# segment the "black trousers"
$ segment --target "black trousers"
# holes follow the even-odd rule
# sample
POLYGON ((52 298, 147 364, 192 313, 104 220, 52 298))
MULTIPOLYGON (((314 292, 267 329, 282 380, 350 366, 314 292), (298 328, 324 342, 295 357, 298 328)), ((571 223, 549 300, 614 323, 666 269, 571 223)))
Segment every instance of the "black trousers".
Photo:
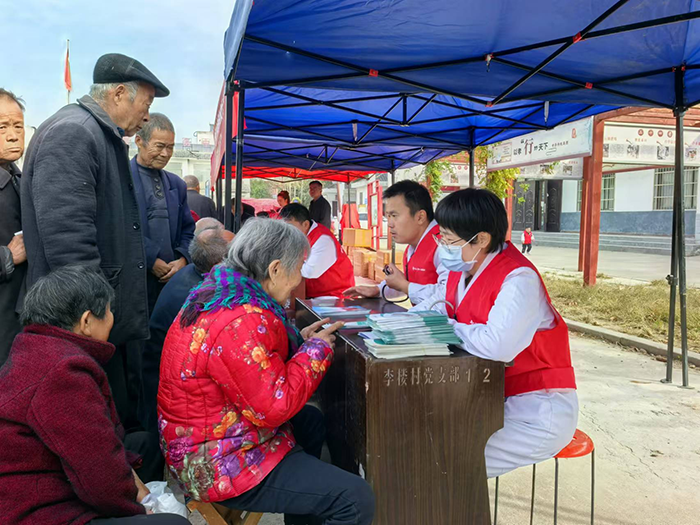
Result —
POLYGON ((143 482, 160 481, 163 479, 164 466, 164 458, 160 449, 159 436, 150 432, 144 431, 127 433, 124 440, 124 446, 127 450, 139 454, 142 458, 142 463, 135 471, 143 482))
POLYGON ((370 525, 374 515, 374 495, 369 485, 360 477, 323 462, 319 459, 325 435, 325 427, 322 414, 313 406, 306 406, 292 421, 294 434, 298 444, 258 486, 234 498, 218 503, 230 508, 255 512, 285 513, 285 523, 289 525, 313 525, 322 523, 326 525, 370 525))
POLYGON ((176 514, 155 514, 151 515, 140 515, 127 517, 117 518, 95 519, 90 521, 88 525, 190 525, 189 520, 176 514))
POLYGON ((530 252, 532 248, 532 244, 523 244, 522 247, 522 253, 530 253, 530 252))

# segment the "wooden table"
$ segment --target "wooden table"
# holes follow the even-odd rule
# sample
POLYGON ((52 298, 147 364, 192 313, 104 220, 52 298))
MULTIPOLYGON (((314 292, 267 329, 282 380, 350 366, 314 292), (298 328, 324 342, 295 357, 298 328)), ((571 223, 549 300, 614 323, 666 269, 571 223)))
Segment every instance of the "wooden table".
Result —
MULTIPOLYGON (((491 523, 484 451, 488 438, 503 425, 504 399, 504 365, 472 356, 460 350, 450 357, 431 357, 388 360, 375 358, 367 349, 357 330, 343 330, 337 340, 334 362, 318 390, 328 429, 327 442, 335 465, 365 477, 374 489, 377 502, 375 525, 482 525, 491 523)), ((357 305, 372 309, 373 313, 403 311, 401 307, 376 299, 339 300, 335 306, 357 305)), ((318 319, 309 301, 298 300, 296 312, 297 326, 302 329, 318 319)))

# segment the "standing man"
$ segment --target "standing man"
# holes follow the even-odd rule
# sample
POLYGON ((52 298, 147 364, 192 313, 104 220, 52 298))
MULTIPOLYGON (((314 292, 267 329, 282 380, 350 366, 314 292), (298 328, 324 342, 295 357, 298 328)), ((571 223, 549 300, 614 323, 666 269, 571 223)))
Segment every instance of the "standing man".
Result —
POLYGON ((396 243, 405 243, 409 245, 404 254, 404 274, 392 263, 385 281, 378 286, 362 285, 346 290, 345 295, 355 296, 376 297, 382 293, 390 299, 406 294, 414 305, 419 303, 439 290, 439 286, 446 283, 449 272, 441 263, 437 248, 436 237, 439 237, 439 228, 434 216, 432 201, 427 189, 415 181, 403 180, 389 187, 383 194, 384 211, 388 221, 388 226, 396 243))
POLYGON ((310 251, 307 258, 302 267, 301 274, 306 280, 306 298, 312 298, 327 296, 342 297, 344 291, 355 284, 353 265, 338 242, 329 229, 311 219, 309 211, 302 205, 295 202, 284 207, 279 213, 279 218, 289 223, 306 235, 310 246, 310 251))
POLYGON ((16 310, 17 303, 25 277, 27 267, 25 249, 22 232, 20 197, 20 182, 21 172, 14 163, 21 157, 24 151, 24 107, 21 100, 12 93, 0 87, 0 321, 0 366, 5 362, 15 336, 22 330, 16 310))
POLYGON ((149 119, 149 109, 155 97, 166 97, 170 92, 148 69, 135 59, 119 54, 108 54, 99 58, 94 69, 90 94, 61 109, 38 128, 28 149, 22 180, 22 223, 29 264, 27 278, 28 287, 53 270, 71 264, 79 264, 100 270, 115 290, 114 327, 109 340, 117 346, 115 354, 105 367, 120 418, 128 430, 130 416, 136 416, 133 394, 127 388, 125 343, 148 338, 148 305, 146 275, 147 271, 141 217, 129 163, 128 148, 122 138, 135 135, 149 119))
POLYGON ((324 226, 330 230, 331 226, 331 208, 330 204, 322 195, 323 187, 321 182, 317 181, 312 181, 309 185, 309 193, 312 199, 309 208, 309 212, 312 220, 315 222, 324 226))
POLYGON ((152 113, 149 120, 136 135, 135 141, 138 148, 138 155, 131 160, 131 168, 139 204, 146 256, 148 292, 149 316, 152 312, 160 292, 169 279, 189 263, 189 245, 194 235, 195 225, 188 204, 186 183, 176 175, 164 170, 173 154, 175 142, 175 131, 172 123, 164 114, 152 113))
POLYGON ((216 206, 213 200, 210 198, 200 194, 200 184, 198 178, 192 175, 188 175, 184 177, 187 188, 187 200, 190 210, 194 212, 200 219, 207 218, 217 218, 217 213, 216 206))

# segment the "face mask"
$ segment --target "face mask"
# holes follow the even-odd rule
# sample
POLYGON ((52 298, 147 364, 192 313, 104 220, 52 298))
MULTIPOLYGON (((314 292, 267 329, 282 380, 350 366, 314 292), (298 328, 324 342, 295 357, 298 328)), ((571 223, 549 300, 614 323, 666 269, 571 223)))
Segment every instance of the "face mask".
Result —
POLYGON ((471 239, 461 246, 453 246, 440 244, 438 248, 438 253, 442 263, 449 271, 460 272, 466 272, 471 271, 477 262, 476 258, 481 250, 480 247, 472 260, 465 262, 462 258, 462 251, 463 247, 470 243, 479 234, 475 234, 471 239))

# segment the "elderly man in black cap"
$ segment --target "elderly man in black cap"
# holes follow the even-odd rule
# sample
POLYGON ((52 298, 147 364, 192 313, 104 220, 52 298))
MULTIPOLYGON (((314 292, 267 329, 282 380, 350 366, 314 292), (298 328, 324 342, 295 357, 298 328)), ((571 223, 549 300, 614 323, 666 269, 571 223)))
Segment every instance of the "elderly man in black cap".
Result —
POLYGON ((61 109, 38 128, 28 149, 22 179, 22 222, 28 262, 27 287, 57 268, 75 263, 100 270, 115 290, 115 301, 111 306, 115 319, 110 339, 118 348, 106 369, 119 415, 126 429, 134 421, 140 383, 127 379, 127 370, 139 368, 128 364, 125 343, 148 338, 147 268, 139 209, 131 173, 127 145, 122 138, 135 135, 149 119, 149 109, 155 97, 166 97, 170 92, 153 73, 135 59, 119 54, 107 54, 98 59, 94 69, 90 94, 61 109))

